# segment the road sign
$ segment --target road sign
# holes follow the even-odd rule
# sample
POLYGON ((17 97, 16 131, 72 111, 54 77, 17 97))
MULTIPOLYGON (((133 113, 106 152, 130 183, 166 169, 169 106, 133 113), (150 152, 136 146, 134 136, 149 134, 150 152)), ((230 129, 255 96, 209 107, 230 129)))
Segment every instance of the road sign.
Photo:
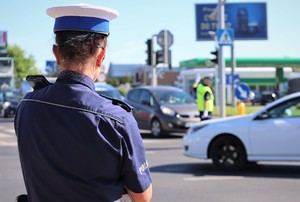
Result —
POLYGON ((58 71, 58 67, 55 60, 47 60, 46 62, 46 66, 45 71, 48 73, 52 72, 51 73, 58 71))
POLYGON ((248 85, 244 83, 240 83, 235 89, 235 95, 238 99, 242 101, 247 100, 250 96, 250 89, 248 85))
POLYGON ((7 45, 7 32, 5 31, 0 31, 0 48, 5 48, 7 45))
POLYGON ((219 46, 231 46, 233 45, 234 37, 234 33, 233 29, 219 29, 217 30, 217 34, 218 42, 219 46))
POLYGON ((106 75, 104 73, 100 73, 98 77, 98 82, 105 82, 106 80, 106 75))
POLYGON ((226 85, 232 85, 232 83, 236 85, 237 84, 239 83, 240 79, 238 74, 234 74, 232 77, 232 74, 226 74, 226 85))
POLYGON ((162 32, 161 30, 157 36, 157 41, 158 45, 160 45, 163 49, 164 47, 165 42, 166 40, 166 44, 168 49, 173 43, 173 35, 168 31, 170 30, 162 30, 162 32))

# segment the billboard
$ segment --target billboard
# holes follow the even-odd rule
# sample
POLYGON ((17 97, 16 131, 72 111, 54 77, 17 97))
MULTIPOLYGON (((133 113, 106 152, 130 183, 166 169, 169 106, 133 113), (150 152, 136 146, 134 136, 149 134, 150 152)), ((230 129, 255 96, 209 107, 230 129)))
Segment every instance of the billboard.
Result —
MULTIPOLYGON (((235 40, 264 40, 268 38, 267 27, 267 8, 266 3, 225 3, 225 28, 230 28, 234 29, 234 35, 235 40)), ((209 32, 210 31, 216 32, 218 25, 217 19, 211 19, 210 16, 217 6, 217 4, 195 4, 196 14, 196 41, 209 41, 213 39, 209 32)))
POLYGON ((51 73, 56 72, 58 71, 58 67, 57 66, 56 61, 52 60, 47 60, 46 62, 46 66, 45 71, 48 73, 53 72, 51 73))
POLYGON ((10 57, 0 57, 0 86, 2 87, 6 86, 9 87, 13 87, 14 83, 14 59, 10 57))
POLYGON ((0 57, 0 77, 13 77, 14 62, 13 58, 7 57, 0 57))
POLYGON ((0 48, 5 48, 7 45, 7 32, 5 31, 0 31, 0 48))

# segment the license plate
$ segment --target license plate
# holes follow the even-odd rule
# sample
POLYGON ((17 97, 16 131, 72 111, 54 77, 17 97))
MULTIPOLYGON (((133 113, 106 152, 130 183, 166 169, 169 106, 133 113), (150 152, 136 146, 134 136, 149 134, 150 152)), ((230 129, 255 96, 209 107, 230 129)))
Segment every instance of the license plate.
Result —
POLYGON ((189 123, 185 123, 185 127, 189 128, 190 127, 194 124, 196 123, 191 123, 193 122, 189 123))

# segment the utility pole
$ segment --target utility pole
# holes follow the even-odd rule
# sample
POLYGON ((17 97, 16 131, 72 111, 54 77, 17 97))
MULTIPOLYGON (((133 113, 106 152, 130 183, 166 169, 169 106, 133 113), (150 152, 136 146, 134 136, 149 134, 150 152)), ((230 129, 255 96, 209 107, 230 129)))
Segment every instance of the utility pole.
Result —
MULTIPOLYGON (((220 88, 220 95, 220 117, 226 117, 226 101, 225 97, 226 83, 225 72, 226 68, 225 63, 225 59, 223 56, 223 46, 219 46, 219 52, 218 50, 219 58, 218 64, 219 70, 220 84, 219 82, 220 88)), ((218 29, 225 29, 225 0, 219 0, 218 3, 218 29)))

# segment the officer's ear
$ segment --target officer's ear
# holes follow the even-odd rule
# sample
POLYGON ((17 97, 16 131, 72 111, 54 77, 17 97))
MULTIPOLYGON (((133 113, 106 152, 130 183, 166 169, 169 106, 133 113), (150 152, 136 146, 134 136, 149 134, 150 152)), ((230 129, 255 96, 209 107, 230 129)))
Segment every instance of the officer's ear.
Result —
POLYGON ((96 63, 97 67, 101 67, 102 65, 102 63, 105 57, 106 49, 107 48, 103 48, 99 54, 97 58, 97 59, 96 63))
POLYGON ((55 56, 56 60, 56 64, 59 65, 60 63, 60 59, 58 46, 57 45, 53 45, 52 49, 53 53, 55 56))

